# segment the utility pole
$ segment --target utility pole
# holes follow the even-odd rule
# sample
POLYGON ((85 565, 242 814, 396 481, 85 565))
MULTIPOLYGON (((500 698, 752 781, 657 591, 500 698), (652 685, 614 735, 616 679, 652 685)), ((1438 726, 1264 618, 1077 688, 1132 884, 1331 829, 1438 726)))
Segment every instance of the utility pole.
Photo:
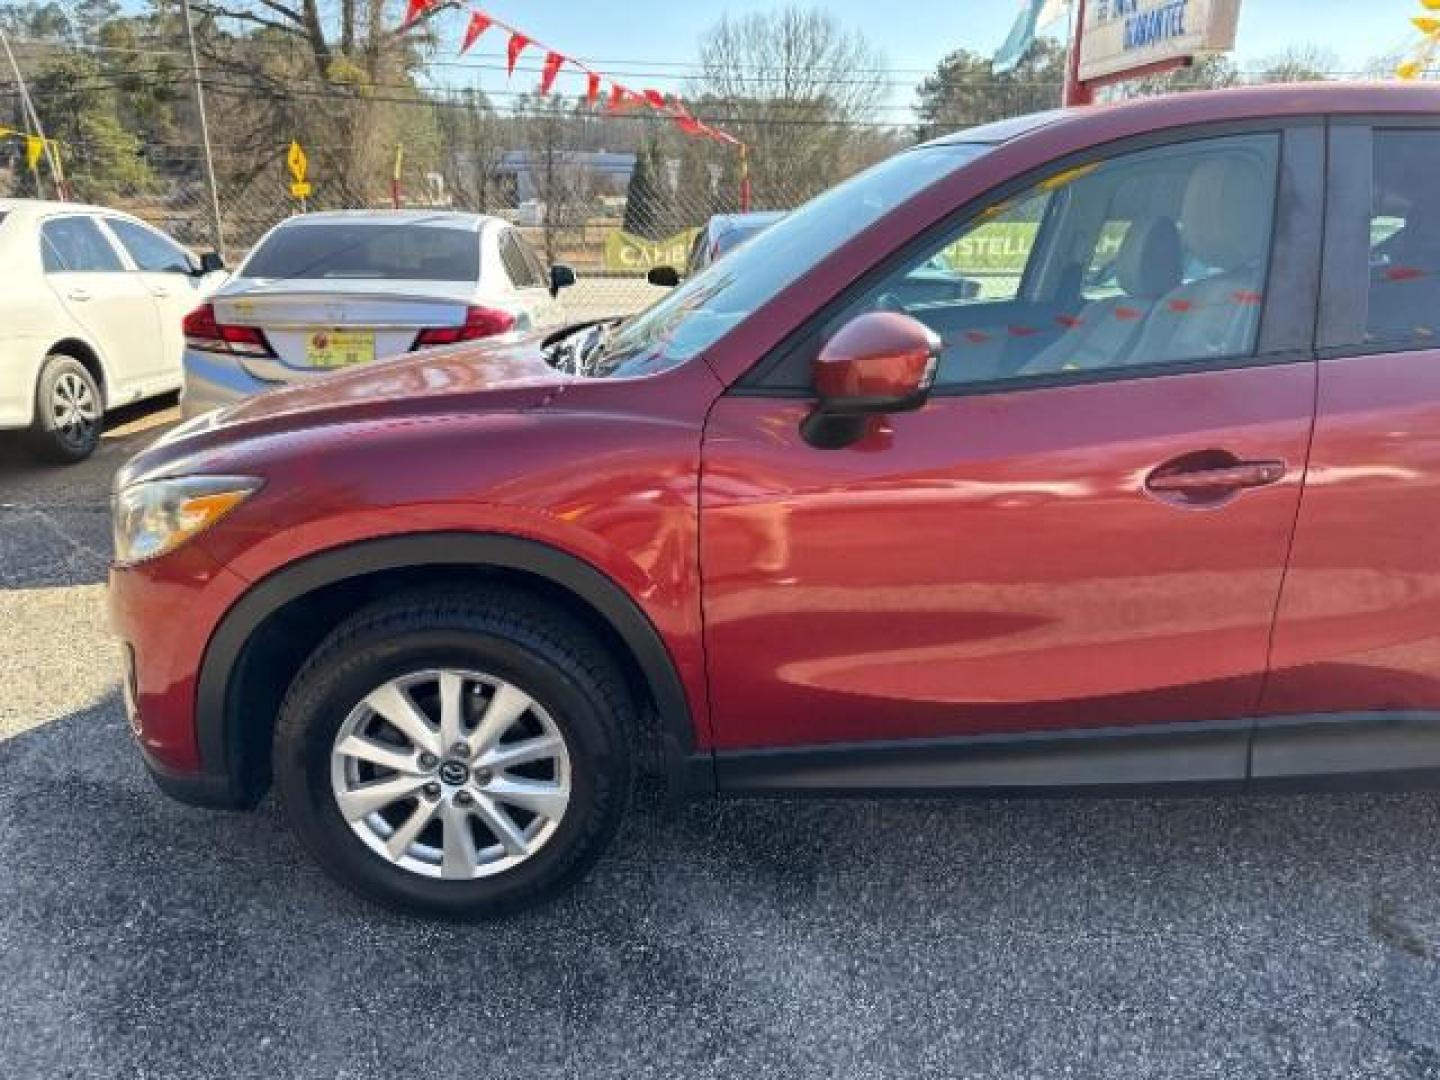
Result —
POLYGON ((203 147, 206 176, 210 199, 212 238, 216 252, 224 257, 224 234, 206 110, 191 8, 189 0, 181 0, 181 4, 191 60, 193 85, 203 147))
POLYGON ((1078 106, 1092 104, 1094 99, 1092 89, 1080 80, 1079 72, 1081 47, 1084 31, 1086 0, 1074 0, 1071 6, 1072 14, 1072 22, 1069 47, 1067 58, 1063 102, 1064 106, 1078 106))
POLYGON ((4 28, 0 24, 0 43, 3 47, 17 83, 24 110, 36 136, 40 138, 56 184, 58 197, 63 201, 66 196, 62 177, 53 146, 45 136, 42 124, 29 94, 27 85, 24 79, 4 28))

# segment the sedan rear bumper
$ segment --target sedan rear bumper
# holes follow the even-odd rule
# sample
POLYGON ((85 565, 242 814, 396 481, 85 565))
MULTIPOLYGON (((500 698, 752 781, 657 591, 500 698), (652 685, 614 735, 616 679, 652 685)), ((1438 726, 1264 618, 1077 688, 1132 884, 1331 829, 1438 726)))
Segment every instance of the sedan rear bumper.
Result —
POLYGON ((180 402, 182 416, 188 419, 283 385, 256 378, 240 366, 236 357, 213 354, 187 349, 184 356, 184 382, 180 402))

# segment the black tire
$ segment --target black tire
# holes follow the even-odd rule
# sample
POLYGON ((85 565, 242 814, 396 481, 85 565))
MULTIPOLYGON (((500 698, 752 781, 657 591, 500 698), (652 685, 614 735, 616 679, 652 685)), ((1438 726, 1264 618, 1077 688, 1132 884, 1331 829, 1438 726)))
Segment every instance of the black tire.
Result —
POLYGON ((631 792, 634 707, 615 662, 584 626, 557 607, 523 590, 499 586, 457 591, 419 590, 364 608, 335 629, 306 662, 287 693, 277 725, 273 760, 276 782, 289 823, 329 875, 363 898, 406 913, 458 919, 493 918, 541 903, 576 882, 604 851, 622 817, 631 792), (570 759, 570 801, 550 840, 518 864, 492 876, 463 881, 427 877, 393 864, 367 846, 341 815, 331 783, 331 753, 341 724, 356 704, 383 682, 412 672, 449 666, 490 673, 515 685, 543 706, 564 738, 570 759))
POLYGON ((103 428, 103 400, 99 386, 89 370, 75 358, 61 353, 54 353, 47 356, 37 381, 34 419, 28 433, 28 441, 33 453, 42 460, 57 464, 72 464, 88 458, 98 446, 103 428), (72 392, 83 394, 93 406, 95 414, 93 421, 67 426, 62 424, 56 396, 62 389, 68 394, 72 392))

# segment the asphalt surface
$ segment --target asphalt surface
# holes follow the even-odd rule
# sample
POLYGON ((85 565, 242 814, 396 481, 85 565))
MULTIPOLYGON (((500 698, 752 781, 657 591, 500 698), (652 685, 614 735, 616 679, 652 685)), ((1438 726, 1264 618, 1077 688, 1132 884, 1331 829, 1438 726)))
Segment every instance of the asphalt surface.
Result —
POLYGON ((269 804, 252 816, 203 812, 169 802, 151 787, 127 741, 101 609, 109 474, 147 435, 117 435, 93 462, 72 470, 40 469, 0 443, 0 1077, 287 1078, 396 1077, 1128 1077, 1440 1077, 1440 793, 1178 800, 933 802, 745 802, 695 805, 673 818, 645 799, 607 858, 579 891, 547 908, 504 923, 468 927, 428 924, 373 911, 332 886, 297 849, 269 804))

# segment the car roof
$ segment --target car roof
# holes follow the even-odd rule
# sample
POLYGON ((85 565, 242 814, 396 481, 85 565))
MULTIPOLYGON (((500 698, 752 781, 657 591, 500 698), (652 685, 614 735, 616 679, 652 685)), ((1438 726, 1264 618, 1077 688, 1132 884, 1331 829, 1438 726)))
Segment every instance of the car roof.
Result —
POLYGON ((1098 135, 1113 127, 1135 127, 1141 121, 1156 129, 1200 123, 1322 115, 1372 115, 1427 116, 1440 121, 1440 86, 1419 82, 1328 82, 1278 84, 1176 93, 1112 104, 1054 109, 964 129, 926 142, 923 147, 976 143, 999 144, 1034 134, 1051 135, 1080 144, 1092 131, 1098 135))
POLYGON ((22 198, 0 198, 0 213, 13 214, 19 217, 38 217, 60 212, 100 213, 126 217, 134 217, 127 212, 101 206, 81 203, 22 198))
POLYGON ((387 210, 366 209, 322 211, 294 215, 281 222, 279 227, 289 227, 313 223, 334 222, 366 222, 439 226, 480 231, 492 224, 505 224, 502 218, 472 212, 448 210, 387 210))

